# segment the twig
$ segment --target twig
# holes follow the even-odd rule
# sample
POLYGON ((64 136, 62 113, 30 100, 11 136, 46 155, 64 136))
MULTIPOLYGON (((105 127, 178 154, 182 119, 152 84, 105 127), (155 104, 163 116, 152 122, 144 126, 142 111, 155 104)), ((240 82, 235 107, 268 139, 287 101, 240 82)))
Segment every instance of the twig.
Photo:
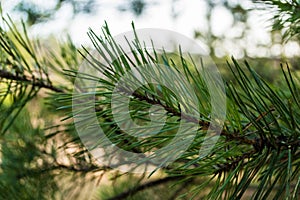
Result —
POLYGON ((220 166, 218 170, 216 170, 215 174, 221 173, 225 171, 229 171, 237 166, 240 161, 247 159, 254 155, 255 152, 256 154, 256 150, 252 150, 252 151, 245 153, 242 155, 235 158, 231 163, 227 163, 220 166))
POLYGON ((44 173, 53 171, 58 170, 65 170, 78 173, 87 173, 92 172, 109 170, 111 168, 105 167, 100 167, 93 165, 86 167, 79 167, 69 166, 61 164, 59 164, 54 166, 45 168, 44 169, 32 170, 28 173, 21 173, 17 175, 17 178, 20 179, 26 177, 27 177, 44 174, 44 173))
MULTIPOLYGON (((180 112, 173 108, 163 104, 160 101, 153 98, 152 99, 146 96, 140 94, 136 92, 136 91, 131 94, 127 89, 121 87, 120 92, 123 92, 127 94, 130 94, 138 99, 143 101, 143 100, 150 104, 158 104, 164 108, 167 112, 171 113, 175 116, 181 117, 183 119, 189 122, 195 123, 200 125, 202 129, 202 130, 206 130, 209 128, 210 124, 210 123, 203 120, 199 120, 193 117, 180 112)), ((239 142, 250 145, 253 145, 257 143, 257 141, 248 139, 245 137, 237 135, 239 134, 234 134, 228 133, 224 130, 222 130, 221 135, 225 136, 227 139, 239 141, 239 142)))
POLYGON ((62 92, 64 91, 60 89, 55 87, 51 84, 47 84, 42 81, 41 79, 31 79, 25 76, 26 75, 19 76, 21 75, 16 75, 10 72, 0 69, 0 78, 22 82, 26 82, 31 84, 32 86, 41 88, 45 88, 51 90, 55 92, 62 92))
POLYGON ((178 188, 171 196, 172 197, 167 198, 170 200, 176 199, 176 198, 183 190, 187 188, 187 186, 188 186, 194 182, 193 179, 189 181, 187 181, 178 188))
MULTIPOLYGON (((273 107, 268 110, 269 111, 264 112, 256 118, 255 122, 258 122, 260 120, 265 116, 271 112, 275 111, 275 107, 274 109, 273 107)), ((254 123, 250 122, 243 128, 243 132, 250 128, 253 124, 254 123)))
POLYGON ((126 198, 135 194, 138 192, 147 188, 153 187, 167 182, 179 180, 179 179, 183 177, 167 177, 165 178, 156 180, 149 182, 143 184, 130 189, 115 196, 107 199, 108 200, 119 200, 126 199, 126 198))

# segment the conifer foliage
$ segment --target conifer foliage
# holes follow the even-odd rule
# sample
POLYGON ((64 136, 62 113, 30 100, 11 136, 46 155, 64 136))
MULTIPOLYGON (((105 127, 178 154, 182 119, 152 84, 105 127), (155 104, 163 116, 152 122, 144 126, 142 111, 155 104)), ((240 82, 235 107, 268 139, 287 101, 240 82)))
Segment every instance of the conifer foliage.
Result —
MULTIPOLYGON (((300 92, 300 84, 298 76, 287 63, 282 63, 282 84, 278 87, 268 83, 252 69, 249 63, 238 61, 233 58, 227 63, 234 79, 225 83, 226 97, 226 117, 218 140, 207 156, 199 157, 199 150, 204 142, 205 136, 210 123, 210 94, 196 66, 201 64, 177 51, 180 59, 175 60, 166 52, 149 52, 137 34, 133 41, 128 41, 131 55, 123 50, 114 40, 106 24, 103 28, 102 37, 90 30, 89 35, 96 51, 105 61, 115 58, 113 62, 105 64, 97 59, 88 48, 83 48, 78 51, 71 41, 60 47, 59 51, 52 51, 37 41, 28 39, 25 24, 21 32, 8 17, 2 17, 0 32, 0 133, 1 151, 0 174, 0 197, 4 199, 47 199, 74 193, 76 186, 86 183, 91 177, 98 180, 102 173, 108 172, 113 169, 96 161, 82 143, 74 127, 75 117, 86 110, 75 110, 71 108, 87 105, 87 110, 91 103, 84 100, 89 93, 73 94, 74 79, 97 81, 98 84, 94 93, 94 108, 98 123, 104 131, 106 137, 118 147, 130 152, 147 153, 162 148, 171 142, 180 126, 180 121, 185 121, 198 127, 192 142, 181 156, 168 165, 154 169, 150 174, 142 174, 133 186, 100 198, 111 199, 120 199, 133 198, 140 193, 155 188, 150 195, 165 195, 164 198, 174 199, 178 197, 185 199, 240 199, 251 192, 252 199, 299 199, 300 193, 300 92), (152 119, 149 115, 149 108, 155 105, 165 109, 165 114, 155 119, 159 122, 165 118, 166 122, 159 132, 149 137, 135 137, 125 132, 115 120, 111 103, 115 86, 128 70, 142 64, 146 66, 162 64, 180 72, 195 90, 199 105, 190 104, 188 99, 184 100, 188 94, 181 92, 179 97, 162 85, 149 84, 130 92, 124 87, 120 92, 126 95, 130 94, 130 116, 138 125, 148 124, 152 119), (44 115, 51 125, 45 126, 37 125, 31 112, 37 101, 42 103, 42 110, 52 117, 62 119, 60 123, 44 115), (84 58, 96 69, 102 73, 102 77, 79 73, 78 67, 84 58), (200 114, 199 118, 193 118, 184 112, 193 109, 198 109, 200 114), (165 186, 165 194, 154 193, 158 186, 165 186), (150 178, 156 174, 162 174, 160 179, 150 178), (150 177, 147 182, 141 180, 150 177)), ((158 123, 150 123, 149 129, 155 129, 158 123)), ((83 123, 89 129, 97 124, 83 123)), ((116 181, 125 174, 120 173, 115 177, 116 181)), ((135 131, 142 135, 138 127, 135 131)), ((173 150, 180 147, 173 145, 173 150)), ((68 196, 74 198, 79 196, 68 196)))

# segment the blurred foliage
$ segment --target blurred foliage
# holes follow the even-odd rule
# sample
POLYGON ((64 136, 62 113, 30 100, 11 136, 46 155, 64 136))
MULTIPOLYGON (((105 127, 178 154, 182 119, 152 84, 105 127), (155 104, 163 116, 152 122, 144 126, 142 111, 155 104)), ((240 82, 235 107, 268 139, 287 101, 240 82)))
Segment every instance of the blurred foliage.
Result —
POLYGON ((118 6, 118 10, 119 10, 123 12, 127 11, 131 11, 135 16, 139 16, 142 15, 145 10, 150 3, 144 0, 132 0, 128 1, 127 5, 120 5, 118 6))
POLYGON ((82 59, 75 46, 70 39, 64 43, 55 44, 43 43, 38 40, 29 40, 24 22, 20 32, 10 18, 2 17, 0 31, 0 101, 0 147, 1 151, 0 162, 0 199, 50 199, 81 198, 84 193, 80 190, 94 179, 94 175, 89 175, 91 171, 97 171, 96 166, 91 163, 91 158, 83 151, 79 156, 75 150, 83 149, 79 142, 78 137, 71 122, 66 123, 59 120, 66 113, 56 109, 62 103, 56 100, 58 95, 62 96, 64 92, 72 90, 73 77, 64 75, 65 71, 77 68, 82 59))
POLYGON ((261 3, 269 6, 269 9, 274 9, 275 7, 276 13, 272 15, 274 16, 271 20, 273 21, 273 30, 278 30, 283 32, 283 38, 286 40, 290 39, 294 37, 299 41, 300 37, 300 1, 298 0, 266 0, 264 1, 258 1, 256 2, 261 3))
POLYGON ((32 117, 25 108, 16 119, 18 123, 13 123, 7 135, 1 138, 1 148, 0 179, 0 198, 3 199, 53 199, 57 189, 55 182, 53 181, 54 176, 48 168, 52 166, 52 159, 47 159, 45 155, 42 153, 41 149, 45 144, 46 140, 43 129, 32 127, 32 117))
POLYGON ((51 19, 55 13, 56 12, 64 5, 71 5, 73 13, 73 15, 76 15, 81 13, 90 14, 96 11, 94 3, 95 3, 95 0, 82 1, 74 0, 56 0, 56 2, 54 6, 49 8, 42 8, 37 4, 33 1, 23 0, 18 3, 19 4, 15 7, 15 11, 16 10, 27 15, 27 20, 28 25, 35 25, 33 24, 44 22, 51 19))
MULTIPOLYGON (((26 0, 21 0, 15 8, 15 10, 27 15, 27 21, 28 25, 32 25, 50 20, 55 14, 58 11, 65 5, 70 5, 72 8, 73 17, 79 14, 93 14, 98 11, 98 7, 101 6, 101 1, 93 0, 82 1, 74 0, 55 0, 55 5, 49 8, 44 8, 35 2, 26 0)), ((118 10, 123 11, 128 11, 133 13, 134 15, 138 16, 142 14, 149 3, 143 0, 130 0, 122 5, 118 6, 118 10)))
MULTIPOLYGON (((194 37, 205 44, 211 56, 221 57, 225 56, 229 53, 239 58, 246 57, 262 57, 273 54, 270 50, 275 43, 280 45, 290 36, 295 36, 299 30, 299 6, 298 1, 282 1, 278 0, 270 1, 244 0, 246 1, 220 0, 210 0, 203 2, 204 6, 198 10, 203 9, 205 16, 204 24, 199 25, 200 28, 194 29, 194 37), (279 31, 284 31, 283 37, 276 42, 254 41, 253 45, 256 45, 257 49, 264 49, 261 54, 253 50, 253 47, 249 48, 249 44, 252 45, 252 41, 246 41, 244 40, 253 34, 254 30, 249 19, 255 15, 261 4, 263 10, 269 9, 274 18, 270 19, 273 25, 273 29, 279 31), (227 31, 223 33, 215 33, 212 28, 215 18, 215 14, 218 9, 222 9, 222 12, 231 15, 233 21, 229 26, 227 31), (278 9, 275 14, 273 8, 278 9)), ((24 14, 27 16, 26 21, 28 25, 33 25, 39 23, 45 23, 51 20, 62 7, 67 5, 72 8, 73 17, 79 14, 87 14, 92 16, 96 13, 101 12, 101 9, 112 9, 111 6, 113 5, 114 9, 124 12, 128 12, 132 13, 137 17, 141 17, 151 7, 160 6, 161 2, 157 1, 139 0, 129 0, 118 4, 107 4, 103 2, 95 0, 82 1, 72 0, 53 0, 56 2, 51 6, 45 7, 33 1, 25 0, 21 0, 15 8, 15 10, 24 14)), ((179 0, 174 0, 170 2, 171 15, 175 23, 177 19, 181 16, 183 8, 177 9, 184 2, 179 0)), ((282 54, 275 55, 278 59, 282 54)), ((265 37, 272 38, 271 34, 265 37)))
MULTIPOLYGON (((203 40, 208 45, 209 51, 211 56, 216 56, 216 49, 223 45, 221 43, 224 41, 237 41, 241 39, 245 38, 246 34, 249 29, 247 22, 248 17, 251 10, 245 5, 243 1, 218 0, 214 1, 215 0, 207 1, 206 20, 206 31, 196 30, 194 32, 194 37, 203 40), (234 38, 228 38, 225 34, 219 35, 214 34, 212 30, 212 23, 213 11, 219 7, 223 7, 231 13, 233 18, 233 22, 230 29, 239 28, 243 27, 240 34, 234 36, 234 38)), ((247 56, 247 49, 241 49, 240 53, 244 56, 242 57, 247 56)), ((223 47, 226 48, 226 46, 223 47)))

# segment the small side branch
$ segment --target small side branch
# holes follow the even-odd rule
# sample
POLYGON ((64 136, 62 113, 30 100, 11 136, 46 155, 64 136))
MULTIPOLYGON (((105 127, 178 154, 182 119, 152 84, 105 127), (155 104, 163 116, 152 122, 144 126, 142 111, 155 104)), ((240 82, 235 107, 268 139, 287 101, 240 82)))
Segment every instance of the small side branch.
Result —
POLYGON ((125 199, 130 196, 133 195, 142 190, 152 187, 169 182, 178 180, 183 177, 167 177, 165 178, 156 180, 149 182, 146 183, 130 189, 117 195, 113 197, 108 199, 109 200, 120 200, 125 199))
POLYGON ((5 79, 28 83, 35 87, 44 88, 51 90, 55 92, 62 92, 64 91, 60 89, 55 87, 51 84, 47 84, 42 81, 43 80, 37 79, 31 79, 25 76, 26 75, 19 76, 21 75, 16 75, 10 72, 0 69, 0 79, 5 79))
POLYGON ((215 173, 215 174, 224 173, 222 172, 227 172, 235 168, 239 163, 240 162, 250 158, 252 156, 257 152, 254 150, 251 151, 246 153, 245 153, 242 155, 237 157, 232 161, 229 163, 224 164, 219 166, 219 168, 215 173))

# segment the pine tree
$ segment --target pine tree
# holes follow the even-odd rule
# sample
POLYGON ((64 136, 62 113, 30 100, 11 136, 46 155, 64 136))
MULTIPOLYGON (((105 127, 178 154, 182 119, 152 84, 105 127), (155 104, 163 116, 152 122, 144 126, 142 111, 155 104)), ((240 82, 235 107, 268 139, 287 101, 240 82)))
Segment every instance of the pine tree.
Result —
MULTIPOLYGON (((177 196, 185 199, 240 199, 250 192, 253 199, 298 199, 300 189, 300 139, 299 126, 300 113, 299 78, 287 63, 281 65, 283 83, 279 87, 268 83, 252 69, 248 62, 241 63, 233 58, 227 63, 234 79, 225 83, 226 99, 226 117, 217 142, 205 156, 199 156, 199 150, 206 141, 211 142, 206 136, 212 120, 210 99, 212 95, 205 81, 210 74, 201 73, 201 62, 196 61, 194 56, 186 56, 179 50, 177 58, 166 52, 149 51, 136 34, 134 40, 128 42, 129 52, 125 52, 112 36, 106 24, 100 37, 90 29, 89 35, 97 54, 85 48, 81 49, 79 54, 71 41, 61 46, 59 52, 46 49, 37 41, 33 41, 28 38, 24 23, 22 34, 10 19, 3 17, 0 32, 0 64, 0 110, 1 155, 0 172, 0 197, 4 199, 41 199, 58 198, 57 190, 61 186, 61 191, 68 190, 74 191, 74 185, 84 184, 89 177, 98 178, 99 172, 104 173, 113 170, 112 166, 124 162, 122 157, 115 158, 120 162, 111 161, 110 165, 97 162, 91 153, 97 146, 83 146, 85 139, 94 139, 93 131, 100 126, 105 135, 92 142, 103 147, 107 144, 103 138, 107 138, 116 146, 128 152, 146 154, 169 145, 175 137, 183 121, 186 125, 185 134, 169 150, 171 154, 181 148, 180 141, 190 137, 190 127, 198 127, 189 147, 173 161, 167 164, 167 160, 158 160, 152 172, 140 174, 133 187, 120 193, 107 195, 104 199, 124 199, 138 195, 141 191, 162 186, 168 191, 163 198, 175 199, 177 196), (45 98, 43 110, 54 118, 62 118, 63 123, 58 125, 51 121, 52 126, 44 127, 33 127, 31 111, 37 107, 30 107, 31 103, 40 98, 45 98), (139 126, 127 125, 128 110, 123 110, 115 104, 111 104, 112 100, 122 103, 122 96, 128 97, 130 117, 133 122, 148 128, 140 130, 139 126), (172 80, 167 69, 180 72, 189 85, 172 80), (84 59, 93 72, 102 73, 101 78, 95 74, 88 74, 77 70, 84 59), (134 85, 142 79, 158 81, 133 89, 134 85), (158 77, 166 79, 179 91, 172 91, 158 77), (143 179, 159 173, 163 177, 159 179, 150 179, 144 183, 143 179), (56 178, 71 177, 64 186, 56 178), (89 116, 91 110, 95 112, 96 121, 90 120, 89 116), (114 96, 117 83, 122 86, 116 91, 121 96, 114 96), (136 74, 143 75, 140 70, 148 73, 141 79, 136 74), (59 149, 52 141, 62 142, 59 149), (61 162, 61 152, 68 162, 61 162), (149 115, 149 109, 158 115, 153 116, 149 115), (195 93, 195 97, 189 93, 191 87, 195 93), (82 135, 78 130, 85 130, 86 135, 82 135), (127 73, 132 69, 136 69, 134 74, 127 73), (191 114, 195 109, 199 115, 191 114), (145 131, 152 136, 145 137, 145 131), (194 97, 199 101, 192 102, 194 97), (78 184, 75 180, 83 182, 78 184)), ((151 158, 144 156, 139 164, 153 164, 151 158)), ((116 180, 128 173, 120 173, 115 176, 116 180)))

